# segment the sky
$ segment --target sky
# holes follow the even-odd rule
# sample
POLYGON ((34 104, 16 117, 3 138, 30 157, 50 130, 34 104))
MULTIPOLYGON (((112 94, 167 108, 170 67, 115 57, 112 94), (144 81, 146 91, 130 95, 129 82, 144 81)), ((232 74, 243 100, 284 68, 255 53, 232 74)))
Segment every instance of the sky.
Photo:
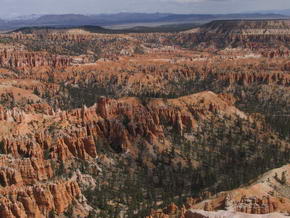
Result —
POLYGON ((290 0, 0 0, 0 16, 1 18, 35 14, 63 14, 67 13, 88 14, 110 13, 129 12, 161 12, 184 13, 229 13, 250 12, 264 10, 269 10, 273 9, 277 10, 290 8, 290 0))

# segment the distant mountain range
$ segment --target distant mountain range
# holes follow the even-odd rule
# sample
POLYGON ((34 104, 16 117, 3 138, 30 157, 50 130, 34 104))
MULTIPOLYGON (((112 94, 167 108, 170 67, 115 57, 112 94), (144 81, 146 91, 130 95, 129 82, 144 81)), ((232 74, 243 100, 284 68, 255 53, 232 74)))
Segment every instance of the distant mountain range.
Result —
POLYGON ((86 25, 103 26, 113 26, 124 25, 129 24, 133 26, 138 26, 139 24, 148 25, 152 24, 185 23, 203 23, 208 22, 213 20, 228 19, 284 19, 288 17, 287 15, 288 13, 290 17, 290 10, 286 10, 281 14, 271 12, 257 13, 228 14, 182 14, 160 13, 127 13, 109 14, 89 15, 73 14, 51 15, 39 15, 24 16, 13 19, 7 20, 0 20, 0 30, 10 30, 24 27, 39 26, 62 27, 70 27, 86 25))
POLYGON ((270 13, 279 14, 283 15, 290 16, 290 9, 285 9, 283 10, 271 10, 261 12, 263 13, 270 13))

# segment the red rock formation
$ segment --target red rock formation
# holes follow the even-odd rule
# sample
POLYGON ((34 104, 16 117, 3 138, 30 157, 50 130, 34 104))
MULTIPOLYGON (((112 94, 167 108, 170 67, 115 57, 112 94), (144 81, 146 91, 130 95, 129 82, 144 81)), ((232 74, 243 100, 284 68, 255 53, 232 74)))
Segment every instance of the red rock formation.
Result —
POLYGON ((0 51, 0 66, 3 67, 15 69, 25 71, 35 67, 44 67, 46 66, 54 68, 54 69, 63 68, 70 65, 72 61, 70 57, 56 55, 52 55, 48 53, 35 52, 13 51, 9 51, 5 49, 6 50, 0 51))
MULTIPOLYGON (((268 87, 277 86, 287 89, 290 85, 288 52, 289 32, 280 28, 276 36, 273 29, 261 33, 261 27, 252 24, 246 29, 243 23, 232 31, 228 31, 228 26, 209 26, 208 34, 202 29, 188 33, 108 35, 91 34, 83 31, 47 31, 28 34, 15 33, 8 36, 15 41, 0 46, 0 67, 12 69, 0 69, 1 77, 0 98, 3 105, 0 109, 0 186, 0 217, 47 217, 49 212, 54 211, 59 214, 67 210, 70 205, 74 205, 83 200, 80 188, 86 182, 94 186, 89 177, 67 175, 69 170, 81 162, 91 163, 88 170, 95 175, 102 171, 96 163, 96 159, 107 166, 114 161, 105 156, 99 157, 100 150, 105 146, 109 146, 110 151, 114 150, 113 155, 137 159, 140 154, 137 145, 141 142, 154 157, 167 152, 172 148, 170 133, 186 136, 214 118, 240 118, 252 122, 250 117, 235 107, 235 87, 248 88, 260 85, 268 87), (180 96, 190 92, 195 93, 202 89, 218 90, 221 94, 206 91, 178 98, 156 99, 128 97, 117 99, 99 96, 104 94, 116 97, 129 96, 180 96), (54 54, 42 51, 34 52, 25 51, 25 48, 40 40, 46 40, 48 48, 52 50, 54 54), (88 47, 81 55, 72 48, 69 52, 76 57, 60 55, 67 47, 83 43, 88 47), (92 105, 98 99, 94 106, 71 109, 85 104, 82 98, 88 94, 88 105, 92 105), (204 52, 179 48, 190 47, 198 45, 204 52), (138 45, 144 50, 144 54, 134 54, 138 45), (56 173, 62 170, 62 178, 56 173), (240 49, 228 49, 230 47, 237 47, 240 49), (96 57, 103 57, 96 62, 96 57), (274 45, 268 45, 269 40, 274 45), (227 49, 217 50, 219 47, 227 49)), ((162 210, 153 211, 151 217, 170 217, 179 214, 180 218, 203 216, 199 214, 194 215, 187 211, 194 208, 210 211, 229 208, 246 213, 259 214, 285 210, 289 203, 276 198, 245 194, 248 197, 236 196, 232 202, 222 194, 216 198, 205 191, 203 198, 189 199, 183 207, 178 208, 174 203, 162 210)), ((148 160, 144 160, 149 167, 153 164, 153 158, 148 156, 148 160)))
POLYGON ((27 159, 29 158, 23 159, 18 159, 5 156, 0 157, 0 172, 1 182, 3 187, 14 185, 22 185, 24 184, 29 185, 37 183, 39 181, 45 181, 53 176, 53 171, 51 166, 50 161, 44 160, 41 158, 39 159, 35 158, 27 159))
POLYGON ((0 217, 14 218, 15 217, 46 217, 50 211, 54 210, 56 213, 60 214, 64 212, 72 202, 81 197, 81 193, 79 187, 77 183, 73 181, 60 181, 56 183, 46 184, 41 184, 33 186, 27 187, 22 187, 18 188, 17 186, 6 188, 0 190, 1 195, 0 200, 0 217))

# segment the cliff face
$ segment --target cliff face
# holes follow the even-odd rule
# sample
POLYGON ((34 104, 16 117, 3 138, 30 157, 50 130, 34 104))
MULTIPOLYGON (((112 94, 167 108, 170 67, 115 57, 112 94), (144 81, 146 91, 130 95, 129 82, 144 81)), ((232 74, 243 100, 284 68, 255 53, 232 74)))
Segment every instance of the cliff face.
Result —
POLYGON ((290 24, 289 20, 230 20, 226 21, 214 21, 204 25, 202 28, 202 30, 207 32, 220 34, 221 33, 225 34, 254 35, 266 35, 270 34, 275 35, 289 35, 290 24))
POLYGON ((55 69, 59 68, 63 68, 70 65, 72 61, 69 57, 62 56, 52 55, 48 53, 32 52, 21 51, 4 49, 4 50, 0 51, 0 66, 2 67, 15 69, 25 71, 31 70, 32 68, 39 67, 50 67, 55 69))
POLYGON ((289 20, 226 20, 224 21, 214 21, 207 24, 196 30, 188 31, 178 35, 175 39, 178 44, 189 47, 218 49, 231 48, 247 48, 256 51, 264 48, 268 49, 285 50, 289 56, 289 49, 290 29, 289 20))
POLYGON ((11 218, 18 217, 47 217, 50 211, 54 211, 59 214, 63 213, 76 199, 81 198, 81 194, 80 189, 78 185, 75 181, 58 181, 57 183, 47 184, 42 184, 36 185, 32 187, 22 187, 14 186, 1 190, 1 194, 0 203, 1 212, 0 213, 1 217, 7 217, 11 218))

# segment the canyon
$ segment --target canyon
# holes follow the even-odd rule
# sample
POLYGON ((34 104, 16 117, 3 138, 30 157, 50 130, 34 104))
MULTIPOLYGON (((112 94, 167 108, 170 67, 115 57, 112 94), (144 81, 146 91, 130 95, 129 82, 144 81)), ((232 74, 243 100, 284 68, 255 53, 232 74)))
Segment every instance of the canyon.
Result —
POLYGON ((253 20, 249 21, 233 20, 229 21, 214 21, 197 28, 181 32, 127 33, 97 33, 77 27, 61 29, 37 28, 0 34, 0 217, 10 218, 67 217, 140 217, 156 218, 243 217, 284 217, 290 214, 290 134, 290 65, 289 56, 290 20, 253 20))

